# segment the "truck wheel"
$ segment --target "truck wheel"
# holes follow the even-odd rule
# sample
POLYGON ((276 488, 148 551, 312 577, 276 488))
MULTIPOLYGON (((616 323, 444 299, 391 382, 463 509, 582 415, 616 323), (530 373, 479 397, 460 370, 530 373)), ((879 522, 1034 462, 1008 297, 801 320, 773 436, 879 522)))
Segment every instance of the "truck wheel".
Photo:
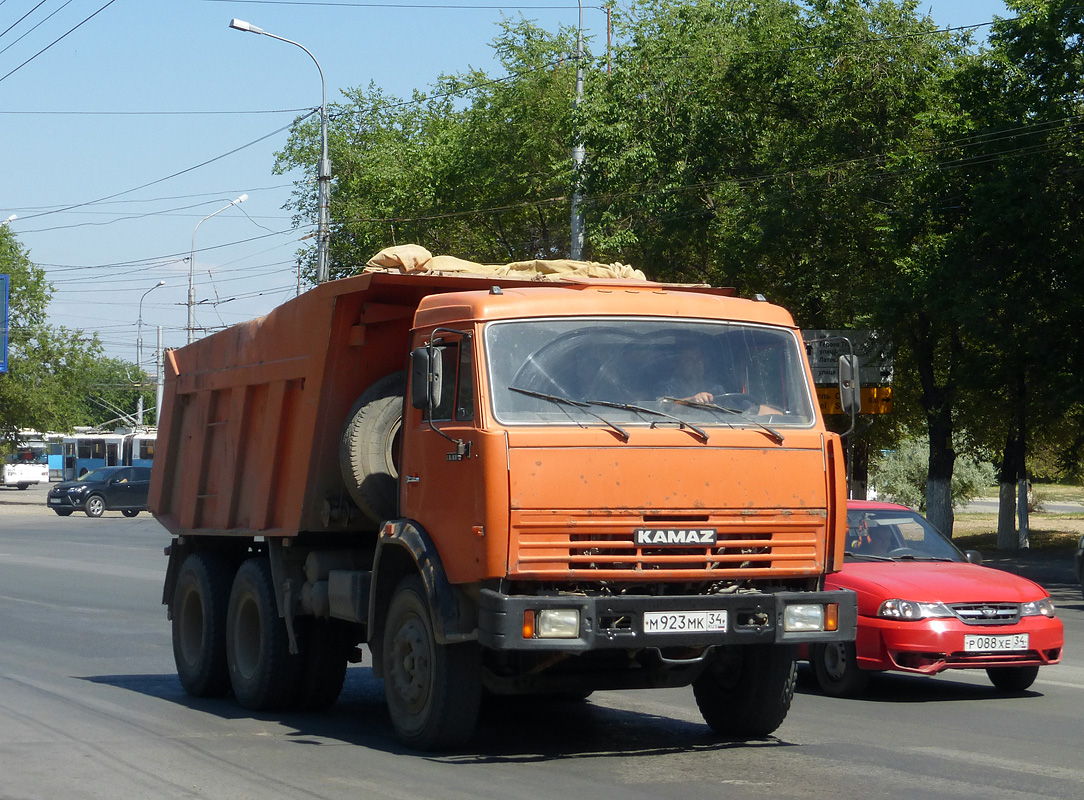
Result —
POLYGON ((269 559, 262 557, 245 560, 234 577, 226 618, 226 656, 231 686, 239 703, 246 708, 257 711, 280 709, 292 705, 298 688, 302 664, 300 656, 290 654, 286 626, 278 614, 269 559))
POLYGON ((693 683, 694 696, 704 719, 713 730, 726 737, 737 739, 762 738, 776 730, 786 717, 794 693, 796 681, 796 647, 776 645, 746 645, 729 649, 722 657, 709 665, 693 683))
POLYGON ((860 669, 857 663, 855 643, 851 642, 836 642, 825 644, 818 644, 810 646, 810 659, 819 687, 824 694, 835 697, 854 697, 860 695, 865 689, 869 680, 869 673, 860 669))
POLYGON ((106 506, 103 496, 94 494, 87 498, 84 508, 85 513, 88 517, 99 518, 103 515, 106 506))
POLYGON ((187 694, 197 697, 214 697, 224 695, 231 687, 226 658, 226 617, 233 572, 231 562, 214 553, 194 552, 186 557, 177 576, 171 605, 173 653, 181 683, 187 694))
POLYGON ((1001 691, 1014 693, 1026 691, 1033 683, 1037 676, 1039 667, 1034 666, 990 668, 986 670, 988 677, 994 686, 1001 691))
POLYGON ((378 524, 397 515, 398 501, 398 480, 399 442, 406 385, 406 372, 402 371, 384 377, 372 384, 359 398, 349 413, 340 441, 340 465, 347 489, 355 503, 372 521, 378 524))
POLYGON ((17 488, 20 490, 26 490, 29 486, 31 484, 24 482, 17 484, 17 488))
POLYGON ((423 584, 418 576, 410 575, 401 580, 394 591, 384 629, 382 654, 386 698, 393 725, 400 740, 408 746, 422 750, 443 750, 462 745, 472 736, 476 724, 481 700, 481 672, 480 647, 474 642, 440 645, 435 640, 432 618, 423 584))
POLYGON ((347 669, 349 650, 353 644, 347 624, 339 620, 304 617, 295 619, 295 630, 299 637, 303 664, 296 701, 296 709, 312 711, 323 710, 335 704, 341 692, 347 669))

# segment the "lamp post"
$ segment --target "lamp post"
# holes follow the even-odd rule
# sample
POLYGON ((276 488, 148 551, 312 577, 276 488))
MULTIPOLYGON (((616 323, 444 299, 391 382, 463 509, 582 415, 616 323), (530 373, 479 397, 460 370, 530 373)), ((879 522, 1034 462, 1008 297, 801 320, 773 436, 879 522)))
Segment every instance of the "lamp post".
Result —
POLYGON ((305 47, 297 42, 266 31, 243 20, 233 18, 229 24, 230 28, 266 36, 299 47, 313 60, 320 74, 322 95, 320 112, 321 132, 321 156, 318 168, 318 250, 317 283, 327 282, 329 276, 328 254, 329 242, 329 185, 331 177, 331 168, 328 156, 326 92, 326 84, 323 71, 316 57, 305 47))
MULTIPOLYGON (((146 296, 151 292, 165 284, 165 280, 160 280, 157 284, 143 293, 139 302, 139 308, 137 320, 137 348, 136 353, 137 357, 136 362, 137 369, 142 370, 142 303, 146 296)), ((139 427, 143 425, 143 395, 142 390, 140 390, 137 403, 137 414, 139 427)))
POLYGON ((190 268, 188 287, 187 318, 187 343, 191 344, 194 340, 195 321, 194 314, 195 295, 194 290, 194 261, 195 239, 196 232, 201 224, 217 214, 243 202, 248 199, 248 194, 242 194, 227 205, 200 220, 193 231, 189 262, 190 268))
POLYGON ((146 296, 151 292, 165 284, 165 280, 160 280, 157 284, 143 293, 139 302, 139 309, 137 321, 137 335, 136 366, 142 370, 142 303, 146 296))
POLYGON ((1 224, 8 224, 14 221, 18 218, 18 215, 13 213, 4 220, 1 224))

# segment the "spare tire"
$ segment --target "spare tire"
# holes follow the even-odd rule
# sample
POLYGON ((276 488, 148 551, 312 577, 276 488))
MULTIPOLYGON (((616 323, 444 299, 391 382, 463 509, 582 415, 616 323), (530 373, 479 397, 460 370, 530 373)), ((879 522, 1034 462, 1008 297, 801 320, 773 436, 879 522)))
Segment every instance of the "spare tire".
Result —
POLYGON ((357 400, 350 412, 343 430, 340 445, 340 464, 345 484, 352 498, 365 515, 378 524, 398 516, 398 474, 400 434, 406 385, 406 372, 402 371, 384 377, 372 384, 357 400))

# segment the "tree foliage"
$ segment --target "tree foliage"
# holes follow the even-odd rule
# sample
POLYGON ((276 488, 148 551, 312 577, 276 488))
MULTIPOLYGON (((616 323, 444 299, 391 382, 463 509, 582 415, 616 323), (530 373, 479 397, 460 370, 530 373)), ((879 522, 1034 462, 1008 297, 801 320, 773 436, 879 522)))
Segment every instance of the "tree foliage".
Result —
POLYGON ((91 404, 106 376, 114 382, 119 363, 103 359, 101 345, 96 336, 86 337, 82 331, 50 327, 46 322, 46 308, 52 292, 43 270, 34 265, 8 226, 0 226, 0 272, 9 274, 11 281, 8 372, 0 375, 0 441, 13 442, 20 427, 45 431, 66 431, 77 425, 95 424, 113 416, 106 417, 91 404))

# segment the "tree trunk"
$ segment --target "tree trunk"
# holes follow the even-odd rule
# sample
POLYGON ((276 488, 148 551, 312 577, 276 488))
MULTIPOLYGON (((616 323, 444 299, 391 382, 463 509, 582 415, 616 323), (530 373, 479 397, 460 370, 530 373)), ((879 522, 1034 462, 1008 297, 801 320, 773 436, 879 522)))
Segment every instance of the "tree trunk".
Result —
POLYGON ((952 446, 952 427, 951 416, 947 407, 941 408, 940 413, 928 413, 930 450, 926 492, 926 516, 933 525, 945 535, 951 538, 954 520, 951 490, 951 482, 956 454, 952 446))
POLYGON ((1016 438, 1010 435, 1006 440, 1001 462, 998 469, 999 497, 997 537, 997 549, 1007 551, 1016 550, 1015 505, 1015 487, 1016 479, 1014 451, 1016 447, 1016 438))

